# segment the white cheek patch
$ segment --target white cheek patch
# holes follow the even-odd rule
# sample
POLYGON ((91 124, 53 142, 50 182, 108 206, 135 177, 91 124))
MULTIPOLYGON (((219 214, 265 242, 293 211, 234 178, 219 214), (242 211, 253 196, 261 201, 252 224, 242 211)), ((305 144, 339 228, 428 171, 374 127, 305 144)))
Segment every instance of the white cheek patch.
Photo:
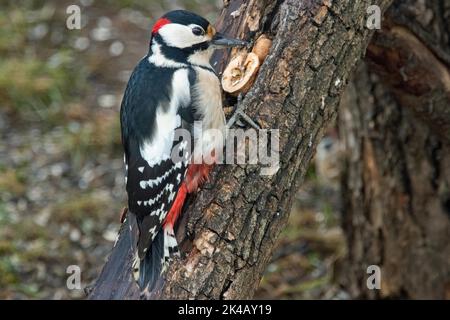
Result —
POLYGON ((203 42, 206 40, 204 36, 197 36, 193 34, 192 30, 189 26, 185 26, 180 24, 171 23, 164 26, 158 32, 168 46, 180 48, 187 48, 192 46, 203 42))
POLYGON ((200 51, 193 53, 188 59, 188 62, 194 65, 203 66, 209 68, 211 68, 210 61, 214 50, 210 49, 206 50, 200 51))

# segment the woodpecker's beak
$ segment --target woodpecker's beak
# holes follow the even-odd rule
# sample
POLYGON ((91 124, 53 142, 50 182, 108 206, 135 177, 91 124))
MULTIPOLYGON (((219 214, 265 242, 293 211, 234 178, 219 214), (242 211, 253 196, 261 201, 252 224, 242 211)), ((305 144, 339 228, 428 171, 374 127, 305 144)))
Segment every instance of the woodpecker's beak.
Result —
POLYGON ((211 41, 212 45, 216 48, 238 47, 243 47, 248 45, 248 42, 240 40, 228 38, 226 37, 222 34, 218 32, 217 32, 211 41))

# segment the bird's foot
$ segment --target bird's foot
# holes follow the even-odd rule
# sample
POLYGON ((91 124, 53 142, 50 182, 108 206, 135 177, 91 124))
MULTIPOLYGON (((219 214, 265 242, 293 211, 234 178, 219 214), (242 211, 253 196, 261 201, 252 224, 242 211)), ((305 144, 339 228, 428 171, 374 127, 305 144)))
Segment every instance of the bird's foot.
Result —
POLYGON ((260 130, 261 128, 255 121, 244 112, 244 104, 242 103, 243 97, 242 92, 240 95, 239 93, 237 104, 233 114, 227 124, 227 128, 230 129, 234 124, 238 124, 239 126, 243 126, 242 120, 243 121, 244 121, 252 127, 257 130, 260 130))

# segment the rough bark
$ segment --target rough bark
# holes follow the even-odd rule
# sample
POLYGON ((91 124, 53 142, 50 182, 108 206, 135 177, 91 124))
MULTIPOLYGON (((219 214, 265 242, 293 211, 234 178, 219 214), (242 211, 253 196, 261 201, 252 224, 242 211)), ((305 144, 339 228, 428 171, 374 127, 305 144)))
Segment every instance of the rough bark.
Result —
MULTIPOLYGON (((254 119, 263 129, 280 129, 280 169, 271 177, 260 175, 260 166, 225 165, 216 168, 209 182, 195 198, 191 198, 184 211, 184 217, 177 234, 183 244, 184 257, 170 266, 165 285, 159 298, 184 299, 234 299, 251 298, 268 263, 278 235, 287 221, 294 194, 299 187, 315 149, 327 125, 334 119, 341 94, 349 76, 365 51, 372 34, 365 26, 367 6, 378 4, 384 9, 390 4, 390 0, 363 1, 341 0, 337 1, 259 0, 227 0, 218 23, 218 30, 241 38, 254 39, 262 32, 274 37, 272 50, 261 69, 255 85, 242 102, 248 115, 254 119)), ((120 279, 130 278, 127 262, 117 265, 118 255, 126 260, 128 253, 114 251, 91 294, 91 298, 137 298, 129 289, 112 289, 116 286, 133 285, 127 279, 114 286, 104 282, 112 278, 110 274, 120 274, 120 279)), ((217 69, 222 71, 227 55, 217 55, 217 69)), ((116 249, 126 236, 123 231, 116 249)))
POLYGON ((343 223, 348 241, 348 260, 341 274, 343 283, 355 298, 450 298, 450 93, 450 64, 449 31, 450 1, 406 1, 396 1, 388 11, 382 31, 375 35, 369 47, 366 62, 359 69, 343 98, 339 118, 340 131, 346 147, 345 164, 345 173, 343 177, 344 219, 343 223), (370 265, 381 266, 381 290, 368 290, 366 286, 366 268, 370 265))

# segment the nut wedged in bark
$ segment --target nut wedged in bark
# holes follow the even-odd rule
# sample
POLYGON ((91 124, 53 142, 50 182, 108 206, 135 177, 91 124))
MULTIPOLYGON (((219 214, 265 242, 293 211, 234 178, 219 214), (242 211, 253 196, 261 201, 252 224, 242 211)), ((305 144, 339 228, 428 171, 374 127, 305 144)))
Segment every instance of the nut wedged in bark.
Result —
POLYGON ((245 93, 249 91, 255 80, 260 66, 260 62, 258 56, 254 53, 244 54, 246 53, 242 53, 232 59, 228 66, 225 70, 223 74, 222 81, 222 86, 224 91, 236 96, 241 93, 245 93))
POLYGON ((272 40, 271 40, 265 35, 261 35, 257 40, 254 47, 252 51, 254 53, 258 56, 260 63, 261 64, 262 64, 268 55, 272 46, 272 40))
POLYGON ((222 80, 222 86, 224 91, 236 96, 241 93, 247 93, 250 89, 254 82, 258 73, 260 67, 268 55, 272 45, 272 41, 265 35, 261 35, 256 41, 251 53, 241 53, 231 60, 224 72, 222 80))

